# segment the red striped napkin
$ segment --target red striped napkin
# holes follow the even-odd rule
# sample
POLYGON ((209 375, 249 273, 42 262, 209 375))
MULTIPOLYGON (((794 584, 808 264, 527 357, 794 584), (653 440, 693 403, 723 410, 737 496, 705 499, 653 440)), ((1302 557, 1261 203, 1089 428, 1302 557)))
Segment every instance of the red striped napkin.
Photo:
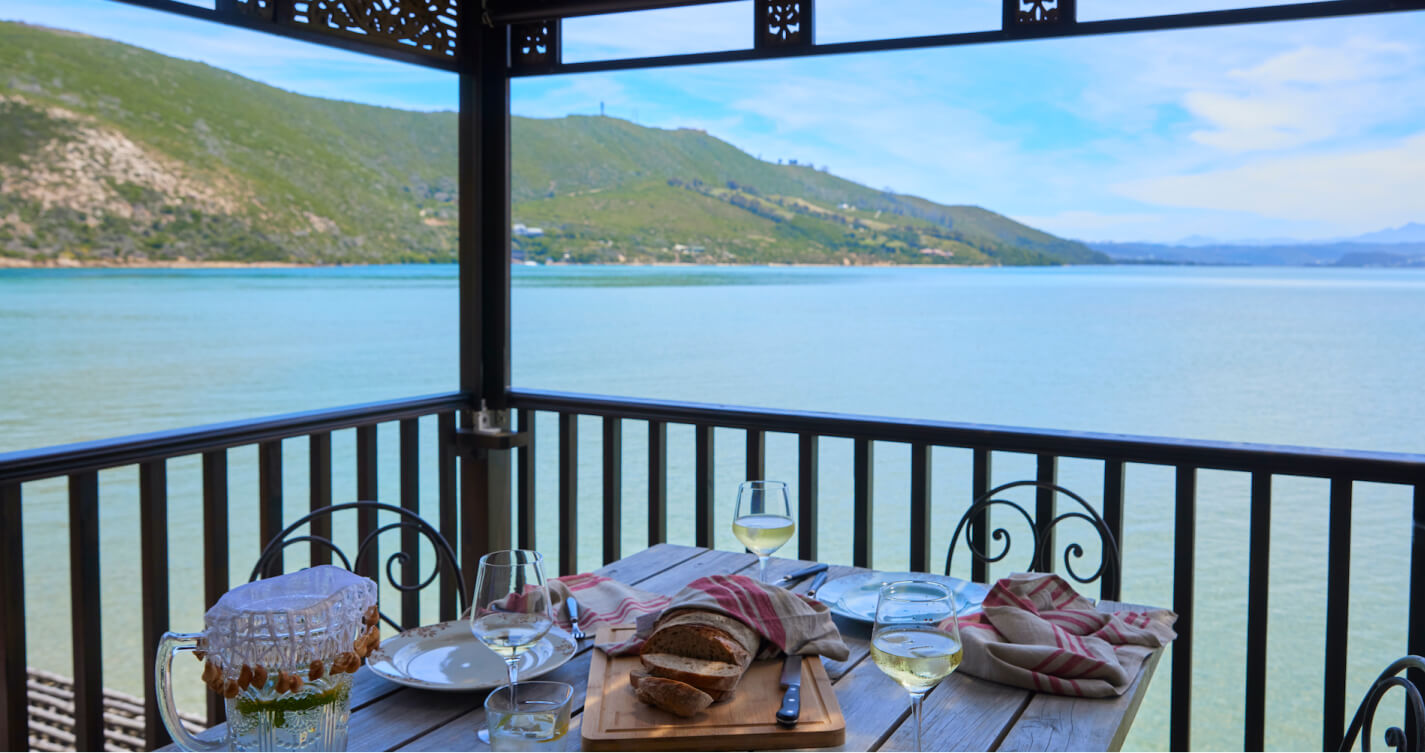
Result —
POLYGON ((592 636, 602 625, 623 625, 632 623, 641 615, 660 612, 673 600, 669 597, 638 590, 607 577, 585 573, 555 578, 549 583, 558 623, 566 629, 571 628, 567 600, 571 595, 578 602, 580 628, 592 636))
MULTIPOLYGON (((718 612, 739 620, 755 630, 765 639, 758 658, 770 658, 783 653, 816 654, 841 661, 849 656, 849 650, 841 638, 827 606, 781 588, 738 575, 713 575, 695 580, 670 599, 640 591, 599 576, 581 575, 559 579, 578 600, 582 627, 588 627, 585 612, 599 612, 600 620, 592 624, 638 624, 635 637, 626 641, 597 646, 613 656, 636 654, 664 610, 694 608, 718 612), (588 578, 598 582, 596 586, 584 585, 591 581, 578 580, 576 585, 569 584, 571 580, 588 578)), ((561 599, 560 619, 568 619, 561 599)))
POLYGON ((1171 626, 1178 616, 1167 609, 1142 612, 1102 612, 1061 578, 1051 574, 1023 573, 999 580, 986 596, 981 613, 958 619, 965 654, 960 670, 981 678, 1038 691, 1071 696, 1098 697, 1121 695, 1136 677, 1144 660, 1155 650, 1177 637, 1171 626))

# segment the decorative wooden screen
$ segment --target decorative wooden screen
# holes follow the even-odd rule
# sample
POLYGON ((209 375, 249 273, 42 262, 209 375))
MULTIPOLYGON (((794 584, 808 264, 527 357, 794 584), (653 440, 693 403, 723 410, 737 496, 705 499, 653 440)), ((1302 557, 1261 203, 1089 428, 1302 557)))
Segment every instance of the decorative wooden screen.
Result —
POLYGON ((519 70, 534 70, 557 65, 560 61, 560 21, 554 20, 512 24, 510 28, 510 51, 512 68, 519 70))
POLYGON ((1004 13, 1003 26, 1005 31, 1021 30, 1072 24, 1075 20, 1075 0, 1004 0, 1004 13))
MULTIPOLYGON (((287 0, 291 3, 290 18, 281 20, 322 33, 359 39, 365 42, 443 58, 453 58, 457 52, 458 0, 287 0)), ((250 3, 261 0, 245 0, 250 3)))
POLYGON ((792 0, 788 1, 768 0, 756 0, 754 7, 756 21, 755 48, 762 49, 812 45, 813 0, 792 0))

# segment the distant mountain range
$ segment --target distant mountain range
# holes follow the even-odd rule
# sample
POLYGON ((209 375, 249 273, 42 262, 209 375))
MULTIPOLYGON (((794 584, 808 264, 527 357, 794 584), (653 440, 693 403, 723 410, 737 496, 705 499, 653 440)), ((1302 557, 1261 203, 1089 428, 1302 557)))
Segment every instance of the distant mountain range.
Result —
POLYGON ((1391 239, 1407 237, 1417 228, 1425 227, 1412 223, 1401 228, 1363 235, 1349 240, 1325 242, 1273 241, 1228 243, 1207 241, 1188 246, 1189 238, 1177 244, 1090 242, 1089 246, 1120 262, 1231 265, 1353 266, 1392 267, 1425 267, 1425 240, 1398 242, 1391 239))
MULTIPOLYGON (((456 115, 412 112, 295 95, 215 68, 88 36, 12 23, 0 23, 0 257, 51 263, 118 263, 175 259, 331 263, 451 261, 457 238, 456 115)), ((1056 237, 976 206, 944 206, 916 197, 872 189, 804 165, 769 164, 699 130, 657 130, 602 116, 545 120, 516 118, 513 127, 513 216, 517 259, 587 262, 1034 264, 1105 263, 1109 258, 1079 242, 1056 237)))

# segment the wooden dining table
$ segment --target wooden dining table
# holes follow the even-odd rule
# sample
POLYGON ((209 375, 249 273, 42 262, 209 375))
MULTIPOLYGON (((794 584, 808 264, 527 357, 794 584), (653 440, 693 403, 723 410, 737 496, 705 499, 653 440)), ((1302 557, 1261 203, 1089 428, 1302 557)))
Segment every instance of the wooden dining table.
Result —
MULTIPOLYGON (((1092 699, 1053 695, 1007 686, 956 672, 924 698, 923 750, 1011 751, 1118 750, 1123 743, 1161 655, 1161 648, 1146 661, 1138 677, 1121 697, 1092 699)), ((451 693, 412 689, 384 680, 364 667, 354 676, 348 749, 355 751, 473 751, 490 749, 475 736, 484 719, 484 693, 451 693)), ((914 747, 908 694, 871 661, 864 626, 846 624, 841 632, 852 652, 845 661, 826 661, 825 667, 845 719, 845 742, 832 750, 910 750, 914 747)), ((752 554, 662 543, 611 563, 595 572, 646 591, 672 595, 700 576, 732 573, 755 574, 756 559, 752 554)), ((561 681, 574 686, 574 712, 564 750, 581 749, 580 725, 593 653, 592 640, 584 640, 571 660, 538 679, 561 681)), ((769 580, 807 566, 811 562, 774 558, 768 564, 769 580)), ((855 567, 831 566, 829 579, 865 571, 855 567)), ((1144 608, 1104 601, 1100 607, 1109 610, 1144 608)), ((804 592, 811 584, 807 578, 792 589, 804 592)), ((221 735, 217 727, 204 735, 221 735)))

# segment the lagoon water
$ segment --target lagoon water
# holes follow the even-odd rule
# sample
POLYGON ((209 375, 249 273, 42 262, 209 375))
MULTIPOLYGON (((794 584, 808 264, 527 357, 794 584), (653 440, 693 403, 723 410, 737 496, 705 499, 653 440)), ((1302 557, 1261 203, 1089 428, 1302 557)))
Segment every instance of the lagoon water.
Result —
MULTIPOLYGON (((1395 270, 1141 267, 998 269, 515 267, 513 378, 518 387, 1045 428, 1425 453, 1425 272, 1395 270)), ((0 270, 0 452, 453 390, 457 383, 457 294, 453 266, 258 270, 0 270)), ((1320 746, 1327 484, 1286 478, 1274 487, 1268 745, 1279 750, 1320 746)), ((1205 471, 1199 477, 1193 740, 1196 748, 1240 748, 1245 647, 1246 477, 1205 471)), ((1354 520, 1348 698, 1353 706, 1380 667, 1405 651, 1410 502, 1407 489, 1357 484, 1354 520)), ((106 685, 141 691, 136 469, 100 474, 106 685)), ((67 507, 63 480, 24 486, 30 663, 69 673, 67 507)), ((1128 472, 1124 598, 1160 606, 1172 604, 1172 469, 1133 465, 1128 472)), ((194 630, 201 624, 201 511, 198 460, 186 457, 169 463, 173 628, 194 630)), ((908 454, 897 444, 876 446, 875 564, 901 570, 906 565, 908 454)), ((850 442, 823 440, 821 558, 850 561, 849 531, 837 524, 850 511, 850 442)), ((231 452, 232 577, 243 581, 257 552, 255 450, 231 452)), ((969 453, 942 449, 934 457, 936 549, 942 555, 969 490, 969 453)), ((580 467, 582 570, 598 565, 599 499, 598 420, 583 418, 580 467)), ((643 547, 644 445, 640 423, 625 425, 624 552, 643 547)), ((691 544, 691 430, 670 429, 671 540, 691 544)), ((555 419, 545 415, 539 428, 539 548, 557 547, 555 419)), ((734 549, 729 516, 743 461, 741 432, 717 432, 718 546, 734 549)), ((1165 749, 1170 662, 1163 661, 1127 746, 1165 749)), ((299 516, 307 495, 305 441, 284 443, 289 518, 299 516)), ((335 499, 355 498, 351 431, 334 437, 335 499)), ((1101 465, 1064 459, 1060 479, 1092 500, 1100 491, 1101 465)), ((795 439, 769 436, 768 476, 795 479, 795 439)), ((395 427, 382 427, 381 496, 398 494, 395 427)), ((424 420, 423 503, 434 505, 432 421, 424 420)), ((997 455, 996 482, 1032 475, 1032 458, 997 455)), ((195 672, 180 694, 189 708, 201 706, 195 672)))

